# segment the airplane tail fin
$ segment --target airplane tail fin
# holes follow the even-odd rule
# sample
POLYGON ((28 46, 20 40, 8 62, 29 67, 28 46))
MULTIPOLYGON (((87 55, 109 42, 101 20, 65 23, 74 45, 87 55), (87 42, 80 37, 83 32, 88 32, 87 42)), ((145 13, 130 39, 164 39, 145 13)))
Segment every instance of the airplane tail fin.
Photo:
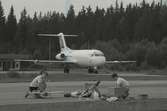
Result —
POLYGON ((62 33, 58 33, 60 34, 38 34, 38 36, 42 36, 55 37, 59 37, 59 43, 61 51, 63 51, 67 49, 69 49, 66 44, 66 42, 64 37, 66 36, 75 37, 79 35, 65 35, 62 33))

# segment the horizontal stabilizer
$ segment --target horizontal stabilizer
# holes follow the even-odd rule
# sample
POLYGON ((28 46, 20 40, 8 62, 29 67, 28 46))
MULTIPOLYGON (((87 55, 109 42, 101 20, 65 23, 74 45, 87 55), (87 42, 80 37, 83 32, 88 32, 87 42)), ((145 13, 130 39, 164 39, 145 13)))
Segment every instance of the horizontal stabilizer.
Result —
POLYGON ((44 36, 51 37, 55 37, 66 36, 73 37, 77 37, 79 35, 66 35, 59 33, 61 34, 36 34, 39 36, 44 36))
POLYGON ((58 33, 60 34, 37 34, 38 36, 51 37, 59 37, 59 42, 61 51, 64 50, 68 49, 67 45, 66 44, 65 38, 63 38, 67 36, 70 37, 76 37, 79 35, 65 35, 62 33, 58 33))

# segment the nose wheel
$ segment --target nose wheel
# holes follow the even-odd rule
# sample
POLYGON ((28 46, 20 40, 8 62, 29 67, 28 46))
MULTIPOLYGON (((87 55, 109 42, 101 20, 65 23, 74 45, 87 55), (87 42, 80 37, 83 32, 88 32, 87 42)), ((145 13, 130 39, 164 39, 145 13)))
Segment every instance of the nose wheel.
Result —
POLYGON ((64 73, 68 73, 66 74, 70 73, 70 68, 67 66, 65 66, 64 69, 64 73))
POLYGON ((98 74, 98 72, 97 67, 89 67, 88 69, 88 73, 94 73, 98 74))

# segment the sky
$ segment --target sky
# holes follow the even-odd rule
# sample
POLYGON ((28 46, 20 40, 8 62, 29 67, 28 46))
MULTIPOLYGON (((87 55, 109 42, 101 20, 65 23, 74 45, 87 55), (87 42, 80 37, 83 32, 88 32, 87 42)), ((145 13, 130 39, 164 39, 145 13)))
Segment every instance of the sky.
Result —
MULTIPOLYGON (((4 7, 5 15, 7 16, 9 12, 11 6, 12 4, 15 10, 15 14, 18 20, 19 17, 20 19, 20 12, 25 8, 30 16, 33 16, 34 12, 40 12, 40 11, 44 13, 48 11, 54 11, 61 12, 65 14, 66 14, 68 10, 70 5, 73 4, 74 6, 75 11, 77 14, 79 10, 84 6, 86 7, 90 5, 95 11, 96 6, 100 7, 101 8, 105 8, 105 9, 111 6, 111 3, 114 7, 116 0, 0 0, 2 3, 3 9, 4 7)), ((118 2, 123 2, 125 6, 130 3, 135 4, 136 2, 139 3, 144 0, 118 0, 118 2)), ((146 0, 144 1, 150 2, 154 1, 152 0, 146 0)), ((158 0, 153 0, 156 1, 160 1, 158 0)))

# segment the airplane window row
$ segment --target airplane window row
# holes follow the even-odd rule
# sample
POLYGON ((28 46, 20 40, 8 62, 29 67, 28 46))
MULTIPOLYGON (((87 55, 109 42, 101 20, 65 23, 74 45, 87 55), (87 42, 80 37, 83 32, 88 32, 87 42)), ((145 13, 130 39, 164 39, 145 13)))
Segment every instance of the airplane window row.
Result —
POLYGON ((104 54, 93 54, 90 56, 104 56, 104 54))
POLYGON ((104 56, 104 54, 95 54, 95 56, 104 56))

